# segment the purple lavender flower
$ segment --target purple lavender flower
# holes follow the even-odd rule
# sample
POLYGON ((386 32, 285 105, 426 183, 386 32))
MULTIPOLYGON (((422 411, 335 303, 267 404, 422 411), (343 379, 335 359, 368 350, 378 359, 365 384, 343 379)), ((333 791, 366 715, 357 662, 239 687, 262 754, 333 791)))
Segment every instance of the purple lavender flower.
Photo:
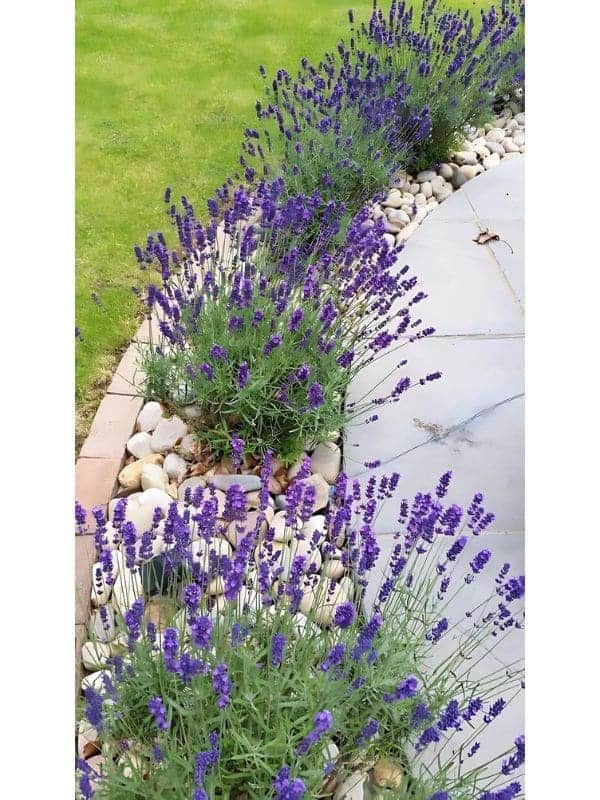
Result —
POLYGON ((208 800, 208 796, 204 788, 204 784, 208 771, 213 768, 218 763, 220 756, 218 733, 215 730, 208 735, 210 749, 197 753, 195 763, 194 780, 197 788, 193 796, 193 800, 208 800))
POLYGON ((449 796, 447 792, 443 791, 440 791, 435 793, 428 798, 428 800, 449 800, 449 796))
POLYGON ((231 683, 228 674, 228 666, 224 663, 219 663, 213 670, 213 681, 212 679, 213 688, 218 696, 218 700, 217 701, 219 708, 225 708, 230 702, 231 683))
POLYGON ((230 442, 231 446, 232 454, 232 461, 236 469, 240 469, 242 465, 244 452, 244 448, 245 444, 244 440, 238 437, 233 437, 230 442))
POLYGON ((239 365, 237 378, 238 388, 241 389, 245 388, 249 381, 250 374, 247 362, 243 362, 239 365))
POLYGON ((521 786, 519 782, 513 782, 507 786, 496 791, 486 791, 479 796, 478 800, 512 800, 521 792, 521 786))
POLYGON ((237 484, 233 484, 227 489, 225 501, 225 507, 223 513, 223 518, 228 521, 243 521, 246 515, 247 503, 246 493, 241 486, 237 484))
POLYGON ((208 379, 206 380, 212 381, 214 377, 214 369, 210 364, 206 363, 202 363, 199 367, 200 372, 208 379))
POLYGON ((148 702, 148 709, 154 718, 155 723, 158 728, 163 731, 169 730, 169 722, 167 718, 167 711, 162 699, 158 696, 154 696, 148 702))
POLYGON ((481 710, 483 704, 481 698, 474 698, 470 700, 466 710, 463 713, 463 719, 468 722, 481 710))
POLYGON ((325 672, 335 666, 341 664, 345 656, 346 650, 346 646, 342 643, 338 643, 333 646, 326 658, 320 665, 320 670, 325 672))
POLYGON ((190 622, 190 629, 193 643, 196 647, 205 648, 210 646, 213 626, 212 620, 207 616, 201 616, 190 622))
POLYGON ((507 760, 502 762, 502 773, 505 775, 509 775, 518 769, 525 762, 525 736, 521 735, 515 739, 515 751, 507 760))
POLYGON ((283 634, 274 634, 271 647, 271 660, 272 666, 277 667, 282 663, 284 653, 287 641, 287 637, 283 634))
POLYGON ((310 408, 314 410, 320 407, 324 404, 325 400, 322 386, 319 383, 315 382, 308 387, 308 399, 310 408))
POLYGON ((161 764, 164 759, 164 754, 162 749, 158 744, 154 744, 152 748, 152 752, 154 761, 161 764))
POLYGON ((279 334, 273 334, 269 339, 263 347, 262 351, 263 355, 267 357, 277 348, 278 348, 282 341, 282 336, 279 334))
POLYGON ((411 718, 411 727, 415 728, 419 727, 422 723, 427 721, 430 717, 430 714, 425 704, 424 703, 420 703, 415 706, 411 718))
POLYGON ((211 347, 210 354, 211 359, 215 361, 226 360, 228 356, 228 352, 227 349, 219 345, 216 344, 211 347))
POLYGON ((311 368, 309 364, 302 364, 295 373, 299 381, 303 381, 307 380, 310 376, 311 372, 311 368))
POLYGON ((449 561, 455 561, 458 557, 466 545, 468 540, 466 536, 462 536, 454 542, 447 552, 446 555, 449 561))
POLYGON ((102 732, 103 728, 103 701, 101 695, 92 687, 86 687, 83 692, 86 702, 85 717, 98 732, 102 732))
POLYGON ((304 317, 304 312, 301 308, 297 308, 292 312, 288 326, 289 330, 292 332, 296 332, 298 329, 304 317))
POLYGON ((305 755, 308 751, 331 727, 333 723, 333 716, 329 710, 324 710, 315 714, 313 723, 313 727, 309 734, 301 741, 296 750, 296 755, 305 755))
POLYGON ((492 720, 499 716, 506 707, 506 701, 502 698, 500 698, 491 705, 488 710, 483 717, 485 723, 488 724, 492 722, 492 720))
POLYGON ((491 558, 491 551, 487 549, 484 549, 480 551, 470 563, 471 568, 476 574, 482 571, 485 566, 491 558))
POLYGON ((416 695, 418 688, 418 682, 415 676, 409 676, 397 686, 393 693, 384 693, 383 698, 386 703, 404 700, 414 697, 416 695))
POLYGON ((289 766, 285 765, 279 770, 273 783, 273 789, 276 791, 275 800, 302 800, 306 791, 305 783, 299 778, 290 779, 291 771, 289 766))
POLYGON ((169 627, 164 630, 162 641, 162 646, 164 657, 165 668, 170 672, 177 672, 177 657, 179 646, 179 634, 176 628, 169 627))
POLYGON ((86 521, 87 515, 86 510, 82 507, 80 503, 76 501, 75 504, 75 520, 79 533, 83 533, 85 529, 86 525, 86 521))
POLYGON ((355 608, 352 602, 348 601, 339 605, 336 610, 334 616, 333 621, 335 625, 343 629, 350 627, 356 618, 356 613, 355 608))
POLYGON ((459 704, 457 700, 453 699, 448 704, 445 710, 443 711, 437 724, 438 728, 443 731, 453 728, 460 731, 460 717, 459 704))
POLYGON ((193 583, 186 586, 183 591, 183 599, 189 614, 192 615, 197 611, 202 595, 202 589, 197 583, 193 583))
POLYGON ((361 730, 357 739, 357 744, 359 748, 363 748, 367 742, 379 732, 379 723, 377 720, 370 718, 361 730))
POLYGON ((415 747, 416 751, 420 752, 426 748, 430 744, 440 741, 440 736, 435 727, 432 726, 425 729, 421 735, 415 747))
POLYGON ((448 629, 448 622, 447 618, 442 618, 439 622, 434 625, 430 631, 426 634, 425 638, 429 641, 436 643, 439 641, 442 636, 448 629))
POLYGON ((371 651, 373 640, 383 622, 382 616, 377 611, 360 632, 358 636, 357 641, 351 653, 353 660, 358 661, 365 655, 371 651))

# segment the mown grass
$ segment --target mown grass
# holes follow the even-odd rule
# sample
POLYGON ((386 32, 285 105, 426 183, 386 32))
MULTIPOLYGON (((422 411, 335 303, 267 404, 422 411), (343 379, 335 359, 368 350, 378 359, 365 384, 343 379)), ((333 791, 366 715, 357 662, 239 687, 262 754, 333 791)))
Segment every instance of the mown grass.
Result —
MULTIPOLYGON (((303 55, 317 59, 347 31, 346 11, 351 6, 359 19, 368 17, 372 0, 168 0, 76 0, 76 252, 76 320, 83 338, 76 346, 76 400, 81 413, 82 431, 115 365, 119 351, 129 341, 138 323, 138 303, 130 288, 142 280, 132 254, 132 245, 143 239, 148 231, 164 226, 162 195, 166 185, 171 185, 176 195, 185 193, 200 209, 214 190, 234 170, 244 127, 254 121, 254 104, 263 87, 256 67, 262 62, 269 72, 283 65, 292 70, 303 55), (99 294, 104 305, 100 308, 91 300, 92 291, 99 294)), ((481 6, 480 0, 453 0, 456 7, 481 6)))

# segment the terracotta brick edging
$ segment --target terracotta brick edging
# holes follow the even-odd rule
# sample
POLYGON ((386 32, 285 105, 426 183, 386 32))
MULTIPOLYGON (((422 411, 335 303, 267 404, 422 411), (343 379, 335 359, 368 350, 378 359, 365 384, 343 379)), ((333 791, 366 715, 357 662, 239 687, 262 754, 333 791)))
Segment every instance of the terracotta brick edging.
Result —
POLYGON ((126 456, 126 443, 134 431, 136 421, 144 401, 140 392, 140 373, 136 366, 138 342, 148 342, 148 321, 144 321, 121 359, 106 393, 97 410, 88 436, 82 446, 75 467, 75 498, 87 511, 89 533, 75 534, 75 698, 79 696, 81 677, 81 647, 87 637, 86 630, 91 608, 92 567, 97 558, 92 534, 94 526, 90 510, 98 505, 106 511, 109 501, 115 494, 118 483, 118 476, 126 456))

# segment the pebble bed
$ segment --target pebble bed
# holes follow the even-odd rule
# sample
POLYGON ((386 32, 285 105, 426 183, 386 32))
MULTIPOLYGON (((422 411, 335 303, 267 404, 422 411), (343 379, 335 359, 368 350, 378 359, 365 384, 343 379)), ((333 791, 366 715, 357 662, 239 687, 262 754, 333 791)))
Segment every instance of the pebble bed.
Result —
POLYGON ((525 113, 518 98, 509 103, 492 122, 481 128, 470 127, 466 132, 466 137, 459 150, 455 151, 448 163, 442 163, 435 169, 425 170, 417 174, 401 173, 390 188, 384 200, 373 205, 371 217, 365 224, 371 225, 379 218, 385 218, 385 237, 391 246, 403 244, 416 230, 431 211, 467 182, 479 174, 496 166, 504 159, 514 157, 525 152, 525 113))
MULTIPOLYGON (((226 489, 234 483, 245 489, 249 510, 246 526, 253 529, 259 513, 260 463, 238 472, 226 458, 208 468, 199 455, 196 436, 191 430, 198 411, 191 405, 182 417, 168 417, 160 404, 150 400, 140 410, 135 433, 127 443, 128 458, 119 475, 119 491, 109 504, 109 542, 114 509, 119 497, 127 497, 126 519, 134 523, 138 531, 151 530, 155 509, 159 508, 163 517, 152 533, 152 559, 168 550, 162 534, 167 509, 175 500, 184 510, 186 489, 212 484, 220 509, 224 508, 226 489)), ((275 529, 273 550, 282 550, 280 581, 287 580, 295 554, 307 554, 312 568, 296 621, 299 636, 309 622, 307 615, 312 609, 316 623, 327 628, 338 605, 353 597, 356 588, 344 562, 344 534, 336 540, 334 551, 326 541, 327 514, 332 488, 341 469, 342 455, 336 433, 331 441, 322 442, 304 454, 310 458, 312 475, 306 480, 315 486, 316 500, 311 520, 294 528, 285 525, 285 492, 293 482, 302 462, 287 468, 275 458, 269 488, 270 498, 263 526, 275 529), (331 581, 338 583, 335 591, 323 599, 318 587, 331 581), (310 546, 314 532, 321 533, 316 546, 310 546), (297 531, 302 531, 306 539, 295 539, 297 531)), ((525 151, 525 118, 520 95, 515 95, 491 123, 465 131, 465 139, 450 161, 415 175, 400 173, 383 200, 374 204, 368 225, 385 216, 385 236, 391 246, 404 244, 433 209, 477 175, 525 151)), ((112 584, 108 584, 100 562, 93 564, 89 639, 82 646, 82 663, 86 672, 81 685, 102 689, 108 658, 127 653, 127 637, 119 628, 118 620, 139 596, 144 596, 143 565, 149 561, 138 557, 135 569, 126 568, 122 542, 117 542, 114 550, 112 584)), ((402 778, 397 766, 383 759, 370 770, 356 772, 335 788, 334 798, 361 800, 370 796, 369 785, 391 788, 402 778)), ((208 544, 192 529, 192 551, 201 563, 207 559, 209 548, 224 556, 231 556, 246 531, 222 520, 221 533, 208 544)), ((78 753, 98 772, 104 759, 97 733, 84 718, 78 726, 78 753)), ((208 587, 208 612, 217 616, 226 606, 223 579, 217 576, 208 587)), ((159 594, 146 600, 146 620, 164 628, 169 609, 159 594)), ((249 570, 239 601, 249 608, 261 605, 254 571, 249 570)), ((177 612, 182 633, 187 632, 184 608, 177 612)))

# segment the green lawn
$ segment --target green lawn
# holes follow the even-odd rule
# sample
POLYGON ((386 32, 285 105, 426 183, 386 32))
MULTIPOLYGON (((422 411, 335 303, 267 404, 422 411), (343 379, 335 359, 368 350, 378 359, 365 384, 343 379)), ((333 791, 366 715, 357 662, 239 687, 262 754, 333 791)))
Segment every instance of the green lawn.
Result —
MULTIPOLYGON (((292 71, 301 56, 317 59, 347 31, 347 7, 353 7, 359 20, 368 16, 372 0, 78 0, 76 7, 76 130, 77 152, 76 206, 76 320, 84 341, 77 341, 76 378, 78 406, 89 411, 115 365, 116 353, 131 337, 137 325, 138 303, 130 288, 141 280, 132 252, 133 244, 144 239, 147 232, 165 226, 162 195, 166 185, 171 185, 176 195, 186 193, 200 210, 215 188, 234 170, 244 127, 254 121, 254 104, 263 87, 256 67, 262 62, 270 71, 283 65, 292 71), (101 296, 105 308, 100 309, 90 300, 93 290, 101 296)), ((481 5, 473 0, 454 0, 457 6, 481 5)))

